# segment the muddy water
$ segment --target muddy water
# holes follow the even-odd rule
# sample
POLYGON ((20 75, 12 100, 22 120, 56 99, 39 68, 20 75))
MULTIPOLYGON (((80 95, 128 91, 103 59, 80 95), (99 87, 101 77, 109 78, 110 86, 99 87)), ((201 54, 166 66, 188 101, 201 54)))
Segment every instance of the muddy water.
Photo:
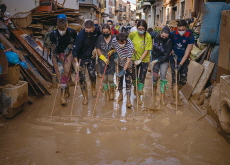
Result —
POLYGON ((99 99, 99 103, 95 112, 95 117, 91 117, 95 101, 89 90, 89 105, 85 106, 81 105, 82 97, 78 86, 77 95, 75 100, 73 113, 75 116, 69 118, 73 93, 69 99, 69 103, 66 107, 62 107, 57 103, 54 110, 53 117, 50 117, 54 95, 40 97, 36 99, 34 104, 26 106, 25 110, 13 119, 0 121, 5 123, 5 126, 0 128, 0 164, 13 165, 29 164, 69 165, 89 165, 93 164, 100 165, 118 165, 123 164, 134 165, 139 164, 143 165, 160 164, 172 165, 183 164, 215 164, 230 164, 230 145, 219 135, 213 122, 206 117, 199 120, 201 116, 198 112, 193 109, 191 105, 184 100, 184 105, 178 108, 177 113, 172 103, 170 90, 167 90, 166 99, 168 103, 167 106, 159 106, 159 97, 156 98, 156 104, 153 106, 153 98, 151 94, 151 90, 150 78, 147 77, 146 91, 143 97, 144 105, 137 108, 135 95, 132 98, 133 108, 125 108, 125 98, 116 111, 116 101, 105 102, 102 94, 99 99))

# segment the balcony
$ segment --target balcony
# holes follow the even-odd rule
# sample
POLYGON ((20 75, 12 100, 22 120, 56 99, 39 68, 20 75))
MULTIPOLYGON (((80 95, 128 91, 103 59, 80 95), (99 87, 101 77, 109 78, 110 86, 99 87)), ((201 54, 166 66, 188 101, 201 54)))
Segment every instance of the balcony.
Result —
POLYGON ((79 6, 84 6, 93 7, 97 10, 98 10, 99 4, 97 0, 79 0, 79 6))
POLYGON ((138 9, 142 9, 148 6, 151 6, 154 2, 155 4, 156 0, 141 0, 140 5, 139 3, 138 9))
POLYGON ((116 7, 115 11, 117 11, 120 12, 118 11, 122 12, 123 12, 123 11, 122 7, 116 7))

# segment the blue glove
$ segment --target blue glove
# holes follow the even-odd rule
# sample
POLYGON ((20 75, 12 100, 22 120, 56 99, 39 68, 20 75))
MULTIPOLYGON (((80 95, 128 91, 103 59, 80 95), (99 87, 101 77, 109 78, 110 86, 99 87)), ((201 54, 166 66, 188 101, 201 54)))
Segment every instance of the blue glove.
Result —
POLYGON ((125 75, 126 73, 127 72, 123 69, 118 73, 116 75, 117 77, 121 77, 125 75))

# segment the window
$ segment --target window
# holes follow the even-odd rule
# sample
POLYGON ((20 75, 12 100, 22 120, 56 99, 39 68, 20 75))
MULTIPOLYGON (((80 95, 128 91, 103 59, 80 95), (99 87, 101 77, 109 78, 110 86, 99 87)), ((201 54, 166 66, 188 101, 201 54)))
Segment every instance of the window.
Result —
POLYGON ((126 12, 126 6, 124 6, 123 11, 126 12))

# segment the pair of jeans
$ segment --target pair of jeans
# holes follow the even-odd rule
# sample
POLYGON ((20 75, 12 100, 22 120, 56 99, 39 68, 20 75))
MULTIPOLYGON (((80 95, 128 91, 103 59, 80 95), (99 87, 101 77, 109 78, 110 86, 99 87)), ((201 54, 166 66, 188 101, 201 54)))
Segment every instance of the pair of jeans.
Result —
POLYGON ((160 78, 161 80, 165 80, 166 78, 166 76, 168 68, 169 63, 168 62, 160 63, 158 62, 154 65, 153 70, 153 80, 154 84, 156 84, 158 80, 159 77, 158 74, 160 70, 160 78))

